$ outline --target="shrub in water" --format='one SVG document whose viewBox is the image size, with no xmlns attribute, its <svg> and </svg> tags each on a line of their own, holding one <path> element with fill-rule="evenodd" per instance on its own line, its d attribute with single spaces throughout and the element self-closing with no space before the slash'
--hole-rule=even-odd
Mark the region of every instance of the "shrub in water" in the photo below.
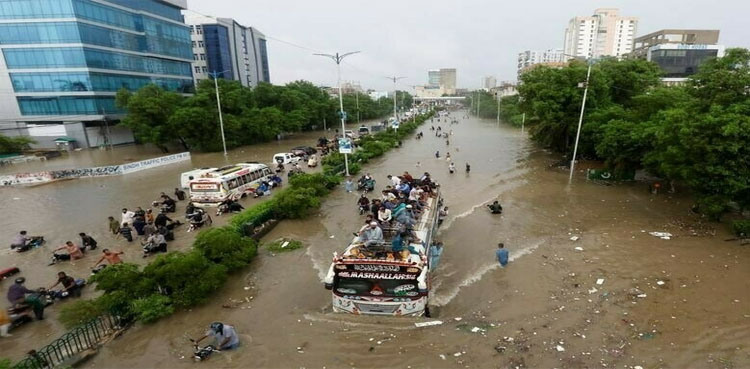
<svg viewBox="0 0 750 369">
<path fill-rule="evenodd" d="M 732 227 L 734 234 L 738 236 L 739 237 L 746 238 L 750 238 L 750 220 L 737 220 L 732 223 Z"/>
<path fill-rule="evenodd" d="M 173 252 L 159 256 L 144 269 L 145 276 L 151 279 L 159 286 L 161 291 L 171 297 L 175 305 L 179 307 L 186 307 L 207 301 L 211 293 L 215 291 L 223 284 L 227 277 L 227 268 L 212 262 L 196 249 L 187 253 Z"/>
<path fill-rule="evenodd" d="M 136 299 L 132 301 L 132 310 L 136 319 L 142 322 L 147 323 L 155 321 L 174 312 L 174 308 L 171 303 L 171 299 L 169 297 L 157 294 L 153 294 L 146 297 Z"/>
<path fill-rule="evenodd" d="M 229 272 L 243 267 L 249 263 L 256 254 L 257 246 L 256 241 L 247 237 L 244 237 L 233 228 L 229 227 L 223 227 L 208 229 L 201 231 L 194 242 L 194 248 L 203 254 L 208 260 L 226 267 Z"/>
</svg>

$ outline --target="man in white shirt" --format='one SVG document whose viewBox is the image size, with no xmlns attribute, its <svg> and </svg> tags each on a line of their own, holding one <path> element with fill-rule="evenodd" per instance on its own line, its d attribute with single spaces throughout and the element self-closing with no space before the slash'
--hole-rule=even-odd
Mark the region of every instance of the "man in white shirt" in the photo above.
<svg viewBox="0 0 750 369">
<path fill-rule="evenodd" d="M 387 178 L 392 181 L 392 185 L 394 188 L 396 187 L 401 183 L 401 179 L 397 176 L 388 175 Z"/>
<path fill-rule="evenodd" d="M 131 211 L 128 211 L 127 207 L 122 209 L 121 222 L 121 226 L 125 223 L 132 224 L 135 216 L 135 213 Z"/>
</svg>

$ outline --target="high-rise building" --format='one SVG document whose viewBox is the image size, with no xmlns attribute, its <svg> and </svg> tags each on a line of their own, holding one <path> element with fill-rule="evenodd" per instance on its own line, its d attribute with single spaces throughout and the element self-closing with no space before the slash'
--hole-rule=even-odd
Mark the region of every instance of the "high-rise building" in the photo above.
<svg viewBox="0 0 750 369">
<path fill-rule="evenodd" d="M 487 76 L 483 78 L 483 88 L 488 91 L 493 88 L 495 88 L 497 84 L 497 80 L 496 77 L 492 76 Z"/>
<path fill-rule="evenodd" d="M 439 87 L 440 83 L 440 70 L 429 70 L 428 73 L 428 86 L 433 87 Z"/>
<path fill-rule="evenodd" d="M 439 86 L 443 89 L 445 94 L 452 95 L 456 93 L 456 68 L 441 68 L 440 71 L 440 81 Z"/>
<path fill-rule="evenodd" d="M 685 81 L 687 77 L 697 72 L 701 64 L 709 59 L 724 56 L 724 46 L 718 44 L 720 30 L 691 30 L 665 29 L 642 36 L 635 39 L 635 48 L 628 57 L 645 59 L 659 65 L 663 72 L 663 81 L 667 84 L 679 84 Z"/>
<path fill-rule="evenodd" d="M 565 31 L 564 46 L 564 53 L 578 57 L 593 58 L 608 56 L 621 57 L 632 51 L 634 44 L 634 38 L 637 31 L 638 17 L 620 17 L 618 9 L 606 8 L 596 9 L 593 16 L 575 17 L 571 19 Z"/>
<path fill-rule="evenodd" d="M 521 74 L 531 66 L 539 64 L 551 65 L 564 62 L 566 60 L 561 49 L 548 49 L 543 51 L 527 50 L 520 53 L 518 55 L 517 75 L 520 77 Z"/>
<path fill-rule="evenodd" d="M 180 10 L 186 8 L 186 0 L 2 0 L 0 4 L 0 116 L 0 132 L 10 136 L 21 135 L 32 136 L 37 142 L 36 147 L 54 147 L 54 140 L 63 136 L 75 140 L 78 146 L 84 147 L 133 142 L 132 132 L 122 127 L 113 127 L 125 113 L 115 105 L 115 95 L 120 88 L 134 91 L 148 84 L 154 83 L 170 91 L 189 93 L 193 91 L 191 62 L 192 58 L 189 28 L 185 25 Z"/>
<path fill-rule="evenodd" d="M 241 25 L 232 18 L 217 18 L 190 14 L 185 16 L 186 22 L 190 27 L 192 49 L 194 78 L 196 82 L 209 78 L 211 73 L 215 72 L 221 78 L 240 81 L 243 86 L 256 86 L 260 82 L 270 82 L 266 41 L 265 36 L 255 28 Z"/>
</svg>

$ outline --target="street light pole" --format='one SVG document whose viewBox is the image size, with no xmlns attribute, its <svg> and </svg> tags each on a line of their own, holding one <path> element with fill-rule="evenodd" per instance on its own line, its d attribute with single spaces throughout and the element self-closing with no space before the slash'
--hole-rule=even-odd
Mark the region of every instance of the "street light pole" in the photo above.
<svg viewBox="0 0 750 369">
<path fill-rule="evenodd" d="M 223 124 L 223 117 L 221 109 L 220 97 L 219 93 L 218 84 L 218 74 L 227 72 L 227 70 L 220 72 L 214 71 L 208 74 L 213 77 L 215 84 L 215 92 L 217 100 L 217 105 L 220 123 L 220 128 L 222 140 L 224 157 L 226 159 L 228 155 L 227 153 L 225 137 L 224 129 Z"/>
<path fill-rule="evenodd" d="M 357 122 L 359 125 L 360 121 L 360 112 L 358 98 L 358 90 L 355 90 L 356 101 L 357 115 Z"/>
<path fill-rule="evenodd" d="M 345 119 L 343 107 L 343 99 L 341 85 L 341 78 L 340 65 L 342 60 L 347 56 L 361 52 L 359 51 L 355 51 L 342 54 L 336 53 L 335 55 L 329 54 L 315 54 L 313 55 L 328 57 L 335 61 L 337 68 L 337 79 L 338 91 L 340 107 L 340 112 L 342 129 L 341 133 L 342 137 L 346 139 L 345 126 Z M 349 174 L 348 157 L 347 153 L 344 153 L 345 159 L 345 173 L 348 178 Z"/>
<path fill-rule="evenodd" d="M 405 77 L 398 77 L 395 76 L 391 77 L 384 77 L 386 78 L 393 81 L 394 85 L 394 92 L 393 96 L 394 106 L 394 118 L 398 121 L 397 107 L 396 102 L 396 96 L 397 92 L 396 87 L 396 81 L 402 79 L 407 78 Z"/>
<path fill-rule="evenodd" d="M 585 87 L 583 97 L 577 130 L 574 148 L 573 156 L 571 162 L 569 177 L 569 185 L 572 181 L 574 170 L 577 152 L 581 130 L 583 117 L 584 113 L 589 85 L 590 75 L 593 62 L 592 64 L 591 60 L 588 64 L 587 74 L 585 83 Z"/>
</svg>

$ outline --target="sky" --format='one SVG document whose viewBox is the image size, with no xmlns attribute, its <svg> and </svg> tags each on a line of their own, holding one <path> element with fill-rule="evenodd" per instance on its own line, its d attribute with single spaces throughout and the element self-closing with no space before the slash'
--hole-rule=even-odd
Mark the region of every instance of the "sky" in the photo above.
<svg viewBox="0 0 750 369">
<path fill-rule="evenodd" d="M 468 0 L 384 0 L 372 1 L 350 0 L 283 0 L 267 1 L 207 0 L 188 0 L 188 9 L 206 15 L 236 19 L 242 25 L 255 27 L 267 36 L 271 82 L 279 85 L 296 80 L 306 80 L 318 85 L 332 86 L 336 84 L 336 67 L 334 61 L 312 54 L 362 51 L 346 58 L 341 66 L 342 80 L 359 82 L 363 88 L 381 91 L 394 89 L 394 83 L 385 76 L 407 77 L 398 81 L 396 88 L 409 91 L 416 85 L 426 84 L 428 69 L 456 68 L 458 88 L 479 88 L 484 76 L 495 76 L 498 81 L 515 80 L 518 53 L 525 50 L 540 50 L 563 47 L 564 28 L 572 17 L 592 15 L 596 8 L 619 7 L 621 15 L 639 17 L 637 36 L 667 28 L 720 29 L 720 43 L 730 47 L 750 47 L 750 31 L 747 27 L 747 16 L 750 12 L 750 0 L 718 0 L 708 1 L 686 0 L 496 0 L 490 1 Z"/>
</svg>

